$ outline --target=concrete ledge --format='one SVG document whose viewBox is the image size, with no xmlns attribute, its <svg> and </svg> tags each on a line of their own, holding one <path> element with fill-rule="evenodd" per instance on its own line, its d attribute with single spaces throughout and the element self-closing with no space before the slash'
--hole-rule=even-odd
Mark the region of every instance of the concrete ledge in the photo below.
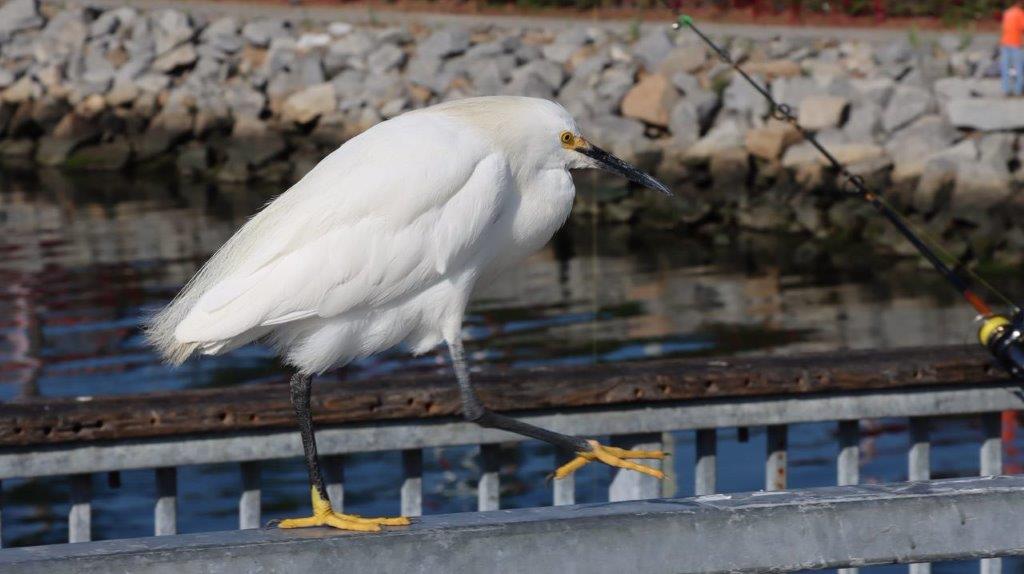
<svg viewBox="0 0 1024 574">
<path fill-rule="evenodd" d="M 339 533 L 325 529 L 286 531 L 267 529 L 49 546 L 0 551 L 0 571 L 51 574 L 99 571 L 145 573 L 186 572 L 377 572 L 602 573 L 759 572 L 963 559 L 1024 554 L 1024 477 L 997 477 L 885 485 L 825 488 L 786 492 L 716 495 L 687 499 L 674 499 L 430 516 L 418 520 L 414 525 L 378 534 Z"/>
</svg>

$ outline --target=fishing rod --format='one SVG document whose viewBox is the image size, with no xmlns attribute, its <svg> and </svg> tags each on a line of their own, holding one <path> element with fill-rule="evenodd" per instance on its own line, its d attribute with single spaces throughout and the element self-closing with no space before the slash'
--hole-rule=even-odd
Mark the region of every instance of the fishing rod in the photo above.
<svg viewBox="0 0 1024 574">
<path fill-rule="evenodd" d="M 939 256 L 940 247 L 930 245 L 915 232 L 909 222 L 878 193 L 869 189 L 862 177 L 852 173 L 817 139 L 814 133 L 801 126 L 789 105 L 777 102 L 770 93 L 733 60 L 730 55 L 701 30 L 688 15 L 680 15 L 673 25 L 674 30 L 689 28 L 725 62 L 769 102 L 773 118 L 791 125 L 818 151 L 843 179 L 851 194 L 864 200 L 889 221 L 977 312 L 981 323 L 978 333 L 978 340 L 1014 378 L 1024 381 L 1024 311 L 989 284 L 970 270 L 966 270 L 977 282 L 1008 304 L 1014 310 L 1008 315 L 996 313 L 957 271 L 961 266 L 951 267 Z"/>
</svg>

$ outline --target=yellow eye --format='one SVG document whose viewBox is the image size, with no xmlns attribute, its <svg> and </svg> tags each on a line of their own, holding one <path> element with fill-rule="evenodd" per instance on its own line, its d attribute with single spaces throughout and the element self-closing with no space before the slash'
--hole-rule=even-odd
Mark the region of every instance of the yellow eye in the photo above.
<svg viewBox="0 0 1024 574">
<path fill-rule="evenodd" d="M 575 136 L 569 131 L 563 131 L 560 136 L 560 140 L 562 144 L 567 146 L 572 144 L 575 140 Z"/>
</svg>

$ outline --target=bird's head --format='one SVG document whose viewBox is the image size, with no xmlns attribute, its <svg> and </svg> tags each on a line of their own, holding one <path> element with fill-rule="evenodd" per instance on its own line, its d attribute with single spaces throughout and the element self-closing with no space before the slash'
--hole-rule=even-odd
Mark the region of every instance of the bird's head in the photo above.
<svg viewBox="0 0 1024 574">
<path fill-rule="evenodd" d="M 538 132 L 534 137 L 547 140 L 543 147 L 550 149 L 553 156 L 563 160 L 567 169 L 582 169 L 589 168 L 600 169 L 614 173 L 642 186 L 671 196 L 672 192 L 667 186 L 653 177 L 592 143 L 582 135 L 571 115 L 561 105 L 544 100 L 537 100 L 547 105 L 538 106 L 543 110 L 537 114 L 535 126 Z"/>
<path fill-rule="evenodd" d="M 650 189 L 673 195 L 668 187 L 650 175 L 595 145 L 582 136 L 572 116 L 561 105 L 545 99 L 508 96 L 492 96 L 457 100 L 439 105 L 436 109 L 460 116 L 477 126 L 508 156 L 516 158 L 515 164 L 525 169 L 577 169 L 594 168 L 609 171 Z"/>
</svg>

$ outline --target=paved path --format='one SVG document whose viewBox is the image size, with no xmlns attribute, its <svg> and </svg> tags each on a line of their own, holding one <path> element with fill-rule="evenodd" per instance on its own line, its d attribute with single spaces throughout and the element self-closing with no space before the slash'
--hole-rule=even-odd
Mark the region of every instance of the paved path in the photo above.
<svg viewBox="0 0 1024 574">
<path fill-rule="evenodd" d="M 295 21 L 323 22 L 342 21 L 353 23 L 367 23 L 371 21 L 394 24 L 422 23 L 434 26 L 457 22 L 465 25 L 494 24 L 505 27 L 559 28 L 596 25 L 624 30 L 633 25 L 632 21 L 599 19 L 582 15 L 578 18 L 534 16 L 474 15 L 396 11 L 347 6 L 290 6 L 279 4 L 202 0 L 133 0 L 132 5 L 141 9 L 174 8 L 205 15 L 232 15 L 245 18 L 260 17 L 286 17 Z M 778 37 L 801 38 L 834 38 L 842 40 L 859 40 L 873 42 L 886 42 L 907 37 L 909 31 L 889 28 L 852 28 L 810 27 L 774 25 L 762 26 L 738 24 L 700 23 L 701 27 L 710 33 L 732 35 L 756 39 L 768 39 Z M 932 39 L 956 32 L 942 31 L 918 31 L 917 36 L 923 39 Z M 94 0 L 89 4 L 110 7 L 125 6 L 124 0 Z M 991 39 L 994 45 L 996 33 L 980 32 L 972 35 L 977 39 Z M 670 25 L 671 23 L 644 22 L 639 25 L 644 29 Z"/>
</svg>

